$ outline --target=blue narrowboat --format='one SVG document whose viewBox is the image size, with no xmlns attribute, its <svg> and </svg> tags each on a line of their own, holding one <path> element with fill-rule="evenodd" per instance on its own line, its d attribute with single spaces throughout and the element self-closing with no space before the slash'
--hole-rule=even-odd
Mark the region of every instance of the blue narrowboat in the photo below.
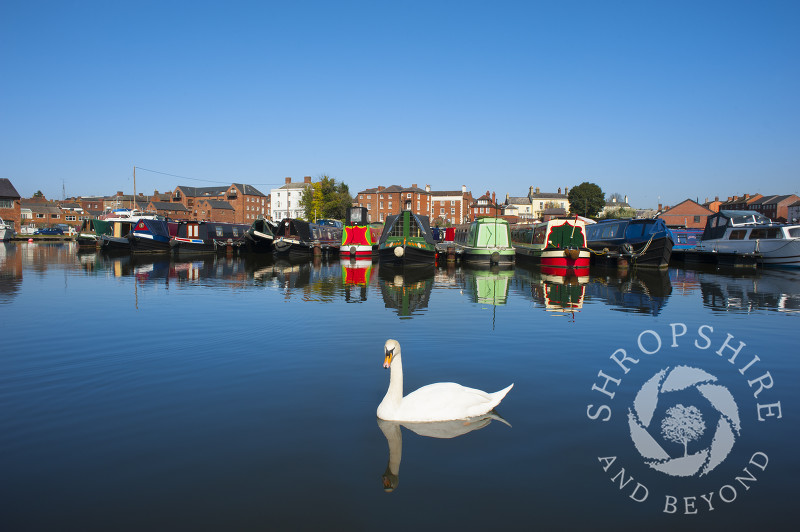
<svg viewBox="0 0 800 532">
<path fill-rule="evenodd" d="M 591 251 L 591 263 L 622 266 L 627 265 L 642 267 L 667 268 L 674 244 L 671 231 L 662 219 L 607 219 L 587 226 L 587 246 Z"/>
</svg>

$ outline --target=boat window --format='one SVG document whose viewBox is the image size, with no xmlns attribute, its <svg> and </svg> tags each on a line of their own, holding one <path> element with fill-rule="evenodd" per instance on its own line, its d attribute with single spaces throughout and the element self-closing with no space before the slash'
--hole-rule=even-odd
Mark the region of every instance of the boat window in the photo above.
<svg viewBox="0 0 800 532">
<path fill-rule="evenodd" d="M 223 230 L 222 226 L 215 226 L 216 234 L 217 237 L 223 237 Z"/>
<path fill-rule="evenodd" d="M 415 217 L 409 215 L 409 232 L 408 237 L 419 237 L 424 236 L 424 232 L 418 223 Z"/>
<path fill-rule="evenodd" d="M 737 230 L 732 230 L 729 236 L 729 240 L 743 240 L 747 232 L 748 231 L 744 229 L 741 229 Z"/>
<path fill-rule="evenodd" d="M 779 238 L 778 228 L 757 228 L 752 230 L 749 239 L 772 239 Z"/>
<path fill-rule="evenodd" d="M 610 224 L 606 227 L 603 227 L 602 232 L 599 238 L 614 238 L 619 236 L 620 230 L 620 224 Z"/>
<path fill-rule="evenodd" d="M 239 235 L 239 228 L 235 226 L 232 228 L 233 234 L 233 236 L 238 237 Z"/>
<path fill-rule="evenodd" d="M 800 237 L 800 227 L 794 227 L 796 228 L 792 228 L 788 229 L 788 233 L 790 237 Z"/>
<path fill-rule="evenodd" d="M 536 226 L 534 230 L 533 241 L 534 244 L 544 244 L 545 240 L 545 237 L 547 226 L 546 224 L 541 224 L 543 225 Z"/>
<path fill-rule="evenodd" d="M 390 229 L 389 236 L 396 237 L 403 237 L 403 221 L 402 215 L 396 219 L 394 225 Z"/>
</svg>

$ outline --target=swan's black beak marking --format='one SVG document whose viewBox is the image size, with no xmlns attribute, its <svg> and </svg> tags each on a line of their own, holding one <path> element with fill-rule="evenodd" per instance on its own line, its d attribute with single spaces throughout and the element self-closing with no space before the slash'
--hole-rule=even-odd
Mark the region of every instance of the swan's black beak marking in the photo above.
<svg viewBox="0 0 800 532">
<path fill-rule="evenodd" d="M 393 354 L 393 349 L 386 349 L 385 352 L 385 358 L 384 362 L 383 367 L 387 369 L 389 368 L 392 360 Z"/>
</svg>

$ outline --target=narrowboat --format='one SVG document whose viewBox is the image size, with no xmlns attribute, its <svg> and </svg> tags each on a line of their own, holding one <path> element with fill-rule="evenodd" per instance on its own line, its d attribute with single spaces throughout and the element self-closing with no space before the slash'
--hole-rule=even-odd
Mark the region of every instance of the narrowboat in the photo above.
<svg viewBox="0 0 800 532">
<path fill-rule="evenodd" d="M 317 220 L 315 224 L 297 219 L 286 219 L 280 221 L 275 232 L 275 239 L 273 243 L 274 253 L 279 256 L 294 256 L 303 257 L 312 256 L 316 247 L 321 252 L 328 252 L 339 247 L 341 243 L 343 223 L 335 220 Z"/>
<path fill-rule="evenodd" d="M 139 211 L 124 209 L 118 209 L 109 214 L 102 217 L 103 221 L 108 222 L 111 226 L 107 233 L 99 235 L 101 250 L 108 252 L 131 252 L 131 242 L 128 237 L 133 229 L 141 219 L 157 219 L 159 216 L 152 214 L 144 214 Z"/>
<path fill-rule="evenodd" d="M 76 237 L 76 241 L 80 250 L 94 250 L 100 246 L 100 239 L 101 235 L 112 235 L 112 225 L 109 221 L 96 219 L 84 220 Z"/>
<path fill-rule="evenodd" d="M 509 224 L 505 219 L 485 217 L 468 224 L 462 224 L 456 227 L 454 238 L 455 251 L 459 254 L 464 262 L 468 263 L 488 265 L 510 265 L 514 263 L 515 250 L 511 243 Z"/>
<path fill-rule="evenodd" d="M 677 251 L 694 250 L 701 239 L 703 233 L 703 229 L 685 228 L 670 228 L 673 235 L 673 256 Z"/>
<path fill-rule="evenodd" d="M 663 219 L 609 219 L 587 226 L 587 246 L 591 251 L 591 264 L 617 266 L 627 266 L 667 268 L 672 253 L 673 243 L 672 234 Z"/>
<path fill-rule="evenodd" d="M 177 228 L 177 234 L 171 239 L 170 244 L 172 250 L 176 255 L 189 254 L 227 252 L 238 251 L 245 243 L 245 234 L 250 229 L 250 225 L 221 222 L 186 221 L 179 224 Z"/>
<path fill-rule="evenodd" d="M 257 219 L 251 225 L 245 234 L 245 244 L 248 251 L 256 253 L 271 253 L 273 250 L 273 245 L 277 224 L 265 219 Z"/>
<path fill-rule="evenodd" d="M 380 263 L 400 267 L 410 265 L 435 265 L 436 249 L 429 223 L 429 218 L 406 210 L 397 215 L 388 216 L 380 239 L 378 252 Z"/>
<path fill-rule="evenodd" d="M 523 260 L 538 265 L 543 269 L 542 273 L 553 275 L 566 275 L 571 271 L 579 276 L 587 275 L 590 263 L 590 252 L 586 244 L 586 225 L 584 221 L 577 219 L 552 219 L 548 221 L 534 224 L 517 224 L 511 230 L 512 244 L 518 260 Z"/>
<path fill-rule="evenodd" d="M 169 221 L 161 217 L 152 219 L 140 219 L 133 227 L 128 237 L 130 241 L 131 251 L 134 253 L 166 253 L 170 251 L 170 239 L 177 234 L 178 223 Z"/>
<path fill-rule="evenodd" d="M 743 255 L 754 255 L 759 265 L 768 266 L 800 268 L 800 225 L 774 223 L 767 217 L 755 211 L 722 210 L 716 214 L 709 216 L 700 242 L 697 247 L 698 252 Z"/>
<path fill-rule="evenodd" d="M 345 225 L 343 229 L 340 250 L 340 259 L 371 259 L 377 255 L 378 245 L 382 229 L 370 226 L 367 220 L 367 209 L 363 207 L 351 207 L 347 209 Z"/>
</svg>

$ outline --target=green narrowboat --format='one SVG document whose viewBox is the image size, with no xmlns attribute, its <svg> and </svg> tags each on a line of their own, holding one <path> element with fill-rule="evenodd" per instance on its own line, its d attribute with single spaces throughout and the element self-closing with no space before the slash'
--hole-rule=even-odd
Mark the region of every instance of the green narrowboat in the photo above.
<svg viewBox="0 0 800 532">
<path fill-rule="evenodd" d="M 459 225 L 455 230 L 454 245 L 456 252 L 460 254 L 463 261 L 469 263 L 477 263 L 487 265 L 510 265 L 514 263 L 515 251 L 511 243 L 510 228 L 506 220 L 498 218 L 485 217 L 468 224 Z"/>
</svg>

